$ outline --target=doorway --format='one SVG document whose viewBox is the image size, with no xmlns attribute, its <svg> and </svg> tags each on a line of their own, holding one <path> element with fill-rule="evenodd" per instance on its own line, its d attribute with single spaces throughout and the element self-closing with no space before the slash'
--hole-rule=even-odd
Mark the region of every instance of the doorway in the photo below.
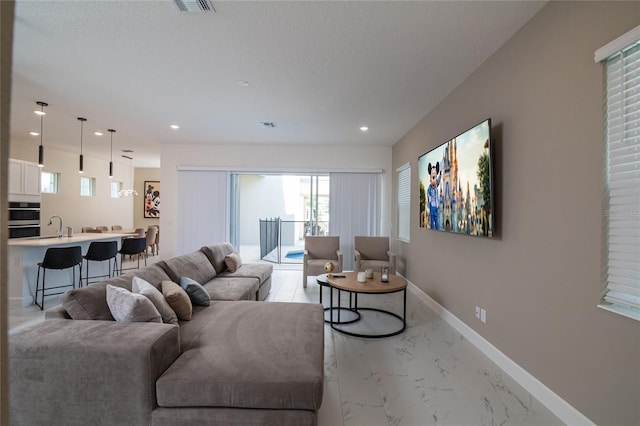
<svg viewBox="0 0 640 426">
<path fill-rule="evenodd" d="M 329 220 L 330 178 L 328 174 L 243 173 L 242 173 L 231 173 L 230 237 L 232 244 L 239 249 L 240 254 L 247 262 L 263 260 L 279 264 L 301 264 L 304 250 L 304 236 L 309 235 L 329 235 Z"/>
</svg>

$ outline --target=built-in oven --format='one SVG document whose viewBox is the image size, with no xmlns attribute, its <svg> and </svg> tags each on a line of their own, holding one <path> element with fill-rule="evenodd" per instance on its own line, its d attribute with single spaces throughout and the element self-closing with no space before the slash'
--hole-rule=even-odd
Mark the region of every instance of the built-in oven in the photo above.
<svg viewBox="0 0 640 426">
<path fill-rule="evenodd" d="M 9 201 L 9 216 L 8 220 L 9 234 L 9 238 L 22 238 L 27 237 L 40 236 L 40 202 L 25 202 Z"/>
</svg>

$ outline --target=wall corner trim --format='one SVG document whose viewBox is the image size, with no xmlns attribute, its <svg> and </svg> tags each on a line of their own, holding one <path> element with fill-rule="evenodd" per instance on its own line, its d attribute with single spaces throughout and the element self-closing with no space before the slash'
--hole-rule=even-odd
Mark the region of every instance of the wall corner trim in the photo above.
<svg viewBox="0 0 640 426">
<path fill-rule="evenodd" d="M 563 422 L 568 425 L 595 426 L 595 424 L 536 378 L 508 357 L 474 330 L 433 299 L 422 290 L 408 280 L 408 287 L 409 291 L 437 313 L 443 319 L 460 333 L 508 374 Z"/>
</svg>

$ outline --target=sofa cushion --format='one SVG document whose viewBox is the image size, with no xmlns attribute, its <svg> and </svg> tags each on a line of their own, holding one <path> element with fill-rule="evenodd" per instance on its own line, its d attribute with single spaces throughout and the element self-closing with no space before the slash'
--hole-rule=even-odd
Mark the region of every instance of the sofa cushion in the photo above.
<svg viewBox="0 0 640 426">
<path fill-rule="evenodd" d="M 265 263 L 264 264 L 258 263 L 249 263 L 247 264 L 243 264 L 238 270 L 234 272 L 226 271 L 219 274 L 219 277 L 256 277 L 259 281 L 260 285 L 265 282 L 271 277 L 273 270 L 273 265 Z"/>
<path fill-rule="evenodd" d="M 185 290 L 189 297 L 193 305 L 206 306 L 210 306 L 210 298 L 209 294 L 205 288 L 201 284 L 190 278 L 186 277 L 180 277 L 180 286 Z"/>
<path fill-rule="evenodd" d="M 208 282 L 216 276 L 216 271 L 205 254 L 201 251 L 198 251 L 168 259 L 159 263 L 165 270 L 173 282 L 178 283 L 181 277 L 189 277 L 200 283 Z"/>
<path fill-rule="evenodd" d="M 106 292 L 107 303 L 113 316 L 116 321 L 125 322 L 162 322 L 162 318 L 160 314 L 153 304 L 148 298 L 141 294 L 131 292 L 124 288 L 107 285 Z"/>
<path fill-rule="evenodd" d="M 229 242 L 203 247 L 200 249 L 206 256 L 215 269 L 218 274 L 226 270 L 225 256 L 234 252 L 235 251 L 233 247 Z"/>
<path fill-rule="evenodd" d="M 227 302 L 213 302 L 206 315 L 196 312 L 191 322 L 183 324 L 181 328 L 181 343 L 182 353 L 156 382 L 157 402 L 160 407 L 229 407 L 263 409 L 290 409 L 317 410 L 320 406 L 323 394 L 324 344 L 323 308 L 319 304 L 246 301 L 241 303 Z"/>
<path fill-rule="evenodd" d="M 178 324 L 178 319 L 176 314 L 168 303 L 160 290 L 146 281 L 134 275 L 132 282 L 132 291 L 143 295 L 151 301 L 159 312 L 162 318 L 163 323 Z"/>
<path fill-rule="evenodd" d="M 131 290 L 132 284 L 133 274 L 125 274 L 91 285 L 67 291 L 60 296 L 61 303 L 71 318 L 75 320 L 114 320 L 106 300 L 106 285 L 109 284 Z M 135 271 L 135 275 L 138 276 L 158 288 L 163 280 L 169 280 L 169 277 L 160 266 L 154 264 L 147 267 Z"/>
<path fill-rule="evenodd" d="M 188 295 L 179 285 L 171 281 L 162 281 L 162 292 L 165 298 L 180 320 L 184 320 L 186 321 L 191 320 L 192 314 L 192 305 Z"/>
<path fill-rule="evenodd" d="M 234 252 L 225 256 L 225 264 L 229 272 L 234 272 L 238 270 L 242 265 L 242 261 L 240 256 L 239 254 Z"/>
<path fill-rule="evenodd" d="M 218 276 L 213 280 L 203 285 L 209 294 L 211 300 L 225 300 L 229 301 L 238 300 L 256 300 L 256 293 L 259 287 L 259 283 L 257 278 L 247 277 L 222 277 Z"/>
</svg>

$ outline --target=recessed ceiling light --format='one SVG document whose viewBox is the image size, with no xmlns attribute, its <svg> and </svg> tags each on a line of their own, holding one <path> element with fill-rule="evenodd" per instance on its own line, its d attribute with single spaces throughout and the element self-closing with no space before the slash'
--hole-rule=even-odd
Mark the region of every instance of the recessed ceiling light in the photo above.
<svg viewBox="0 0 640 426">
<path fill-rule="evenodd" d="M 95 134 L 94 135 L 98 136 L 102 136 L 105 134 L 99 131 L 97 131 L 93 133 Z"/>
<path fill-rule="evenodd" d="M 179 125 L 173 124 L 169 126 L 171 127 L 171 128 L 175 130 L 179 129 L 180 127 Z"/>
<path fill-rule="evenodd" d="M 33 131 L 29 133 L 30 135 L 34 136 L 38 136 L 41 134 L 38 132 Z"/>
<path fill-rule="evenodd" d="M 367 126 L 361 126 L 360 129 L 361 131 L 365 132 L 369 130 L 369 127 Z"/>
<path fill-rule="evenodd" d="M 46 112 L 42 111 L 36 110 L 33 112 L 38 115 L 46 115 Z"/>
<path fill-rule="evenodd" d="M 240 86 L 245 87 L 249 86 L 249 82 L 242 80 L 238 80 L 237 83 Z"/>
</svg>

